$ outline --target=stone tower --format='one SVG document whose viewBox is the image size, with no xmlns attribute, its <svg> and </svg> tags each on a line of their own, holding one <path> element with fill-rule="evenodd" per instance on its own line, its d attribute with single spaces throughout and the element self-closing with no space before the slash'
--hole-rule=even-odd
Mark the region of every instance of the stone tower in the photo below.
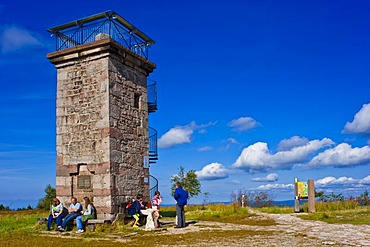
<svg viewBox="0 0 370 247">
<path fill-rule="evenodd" d="M 56 141 L 57 156 L 56 167 L 56 189 L 57 197 L 66 203 L 70 203 L 70 197 L 75 196 L 80 200 L 85 196 L 92 198 L 98 214 L 98 218 L 111 218 L 119 212 L 121 203 L 127 201 L 138 193 L 143 193 L 145 199 L 149 200 L 149 160 L 152 160 L 149 153 L 148 114 L 157 108 L 152 105 L 148 104 L 148 88 L 147 77 L 155 69 L 155 65 L 147 59 L 147 48 L 155 42 L 114 12 L 108 11 L 47 30 L 57 37 L 57 51 L 49 53 L 46 57 L 57 67 L 57 95 L 56 116 L 57 120 Z"/>
</svg>

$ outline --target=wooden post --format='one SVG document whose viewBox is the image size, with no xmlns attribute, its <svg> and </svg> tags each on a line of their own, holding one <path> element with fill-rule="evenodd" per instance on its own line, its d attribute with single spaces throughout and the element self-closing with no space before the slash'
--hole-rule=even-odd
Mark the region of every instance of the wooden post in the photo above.
<svg viewBox="0 0 370 247">
<path fill-rule="evenodd" d="M 298 190 L 298 179 L 296 178 L 294 178 L 294 211 L 295 213 L 299 213 L 300 212 L 299 205 Z"/>
<path fill-rule="evenodd" d="M 315 193 L 314 184 L 314 180 L 308 180 L 308 212 L 311 213 L 315 213 Z"/>
</svg>

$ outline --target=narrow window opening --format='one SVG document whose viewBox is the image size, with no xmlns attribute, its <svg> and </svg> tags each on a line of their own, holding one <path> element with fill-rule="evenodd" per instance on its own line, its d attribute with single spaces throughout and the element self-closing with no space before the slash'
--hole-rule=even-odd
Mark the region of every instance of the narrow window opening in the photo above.
<svg viewBox="0 0 370 247">
<path fill-rule="evenodd" d="M 140 103 L 141 95 L 136 93 L 134 95 L 134 108 L 140 109 Z"/>
</svg>

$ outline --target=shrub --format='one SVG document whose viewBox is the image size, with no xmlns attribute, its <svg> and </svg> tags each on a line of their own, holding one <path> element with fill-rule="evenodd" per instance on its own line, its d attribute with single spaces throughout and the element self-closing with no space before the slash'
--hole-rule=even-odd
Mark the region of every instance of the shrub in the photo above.
<svg viewBox="0 0 370 247">
<path fill-rule="evenodd" d="M 258 207 L 256 208 L 264 207 L 268 207 L 273 205 L 273 201 L 272 197 L 265 192 L 260 191 L 256 192 L 250 191 L 245 191 L 239 190 L 239 191 L 231 193 L 231 202 L 234 203 L 245 206 Z"/>
<path fill-rule="evenodd" d="M 44 190 L 46 194 L 44 198 L 39 199 L 39 201 L 36 207 L 37 209 L 41 209 L 48 210 L 50 209 L 50 204 L 52 199 L 56 197 L 56 189 L 54 188 L 49 184 Z"/>
</svg>

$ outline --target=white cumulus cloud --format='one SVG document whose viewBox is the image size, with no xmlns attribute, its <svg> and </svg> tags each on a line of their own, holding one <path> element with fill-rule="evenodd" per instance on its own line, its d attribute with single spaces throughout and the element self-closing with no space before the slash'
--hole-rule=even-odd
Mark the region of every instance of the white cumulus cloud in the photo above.
<svg viewBox="0 0 370 247">
<path fill-rule="evenodd" d="M 232 128 L 232 130 L 241 131 L 246 131 L 257 127 L 260 126 L 260 122 L 259 124 L 257 121 L 250 117 L 241 117 L 237 119 L 235 119 L 233 120 L 228 123 L 228 126 Z"/>
<path fill-rule="evenodd" d="M 320 153 L 309 162 L 309 166 L 313 167 L 328 166 L 341 167 L 345 167 L 361 165 L 370 163 L 370 146 L 365 146 L 361 148 L 353 148 L 348 143 L 342 143 L 331 149 L 328 149 L 321 153 Z"/>
<path fill-rule="evenodd" d="M 341 185 L 346 184 L 350 184 L 360 181 L 357 179 L 355 179 L 351 177 L 341 177 L 337 178 L 330 176 L 328 177 L 327 177 L 317 180 L 315 184 L 318 187 L 323 187 L 331 185 L 336 185 L 340 184 Z"/>
<path fill-rule="evenodd" d="M 230 149 L 232 145 L 238 144 L 238 141 L 236 139 L 232 138 L 228 138 L 228 139 L 222 141 L 222 143 L 226 143 L 227 144 L 221 147 L 220 146 L 220 150 L 225 151 L 225 150 L 229 150 Z"/>
<path fill-rule="evenodd" d="M 204 152 L 211 151 L 213 148 L 209 146 L 205 146 L 198 148 L 199 153 L 200 152 Z"/>
<path fill-rule="evenodd" d="M 15 26 L 6 26 L 1 28 L 0 33 L 0 49 L 2 53 L 8 53 L 31 47 L 42 47 L 43 45 L 41 41 L 33 34 L 29 31 L 25 29 Z"/>
<path fill-rule="evenodd" d="M 283 151 L 290 150 L 295 147 L 302 146 L 306 145 L 309 141 L 307 138 L 296 136 L 294 136 L 288 139 L 284 139 L 279 143 L 278 148 L 279 151 Z"/>
<path fill-rule="evenodd" d="M 264 185 L 259 186 L 255 189 L 260 190 L 274 190 L 285 191 L 289 191 L 293 189 L 295 189 L 294 188 L 293 184 L 266 184 Z"/>
<path fill-rule="evenodd" d="M 251 179 L 252 181 L 257 182 L 276 182 L 278 179 L 278 174 L 274 173 L 271 173 L 269 174 L 264 177 L 259 177 Z"/>
<path fill-rule="evenodd" d="M 177 126 L 171 129 L 160 137 L 158 140 L 158 147 L 161 148 L 168 148 L 176 145 L 188 143 L 191 143 L 191 139 L 192 135 L 195 132 L 193 131 L 199 129 L 201 130 L 209 126 L 217 124 L 215 122 L 211 122 L 207 124 L 199 125 L 197 125 L 194 121 L 189 124 L 184 126 Z"/>
<path fill-rule="evenodd" d="M 365 103 L 358 113 L 355 114 L 354 119 L 352 122 L 347 122 L 344 128 L 343 132 L 346 133 L 351 133 L 366 134 L 370 134 L 370 103 L 366 104 Z"/>
<path fill-rule="evenodd" d="M 360 180 L 361 185 L 362 184 L 366 184 L 370 185 L 370 175 Z"/>
<path fill-rule="evenodd" d="M 270 152 L 267 146 L 267 143 L 262 142 L 258 142 L 243 149 L 242 153 L 240 155 L 236 161 L 232 166 L 236 168 L 244 169 L 251 173 L 257 172 L 261 172 L 270 170 L 283 169 L 291 169 L 293 165 L 305 162 L 307 162 L 307 157 L 320 149 L 331 145 L 335 143 L 332 140 L 327 138 L 323 138 L 322 140 L 314 140 L 310 141 L 304 145 L 292 148 L 291 150 L 281 151 L 274 154 Z"/>
<path fill-rule="evenodd" d="M 226 169 L 222 164 L 215 162 L 217 163 L 212 163 L 205 166 L 199 171 L 196 171 L 197 176 L 199 180 L 214 180 L 227 178 L 229 173 L 228 169 Z"/>
<path fill-rule="evenodd" d="M 161 148 L 165 148 L 174 146 L 179 144 L 190 143 L 191 141 L 191 136 L 193 133 L 193 129 L 189 128 L 185 126 L 180 126 L 172 128 L 158 139 L 158 147 Z"/>
<path fill-rule="evenodd" d="M 365 189 L 369 190 L 370 180 L 370 175 L 368 175 L 368 176 L 362 179 L 361 178 L 357 178 L 347 177 L 343 176 L 338 178 L 331 176 L 325 177 L 316 181 L 315 182 L 315 187 L 318 189 L 323 190 L 327 192 L 340 193 L 344 194 L 346 196 L 357 196 L 362 193 L 363 193 Z"/>
</svg>

